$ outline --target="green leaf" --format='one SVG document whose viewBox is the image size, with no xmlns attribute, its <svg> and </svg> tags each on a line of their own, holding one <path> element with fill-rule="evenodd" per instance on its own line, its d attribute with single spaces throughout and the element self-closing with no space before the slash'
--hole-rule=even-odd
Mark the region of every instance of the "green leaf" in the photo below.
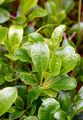
<svg viewBox="0 0 83 120">
<path fill-rule="evenodd" d="M 18 96 L 20 97 L 25 101 L 26 101 L 27 95 L 27 86 L 22 84 L 19 84 L 16 86 L 18 91 Z"/>
<path fill-rule="evenodd" d="M 5 88 L 1 90 L 0 91 L 0 116 L 2 116 L 5 112 L 9 111 L 8 110 L 12 105 L 15 101 L 17 97 L 17 91 L 15 87 L 9 87 Z"/>
<path fill-rule="evenodd" d="M 57 11 L 56 10 L 56 4 L 52 1 L 47 2 L 45 4 L 45 8 L 48 13 L 48 15 L 55 15 Z"/>
<path fill-rule="evenodd" d="M 40 34 L 36 32 L 32 33 L 31 33 L 28 35 L 30 39 L 31 40 L 35 41 L 33 42 L 44 41 L 43 36 Z"/>
<path fill-rule="evenodd" d="M 54 111 L 55 111 L 60 108 L 60 107 L 59 103 L 54 99 L 52 98 L 48 98 L 44 100 L 43 101 L 43 102 L 39 109 L 38 114 L 38 116 L 39 120 L 54 120 L 54 116 L 52 115 L 54 115 Z"/>
<path fill-rule="evenodd" d="M 7 37 L 8 31 L 9 30 L 5 27 L 0 27 L 0 42 L 2 42 L 2 44 Z"/>
<path fill-rule="evenodd" d="M 23 110 L 24 108 L 24 102 L 22 98 L 18 96 L 15 102 L 15 107 L 19 110 Z"/>
<path fill-rule="evenodd" d="M 60 92 L 59 95 L 58 100 L 60 104 L 62 110 L 63 110 L 68 113 L 70 113 L 72 109 L 72 104 L 71 97 L 69 92 Z"/>
<path fill-rule="evenodd" d="M 34 86 L 36 87 L 32 87 L 28 92 L 28 100 L 27 98 L 28 102 L 28 105 L 31 105 L 34 100 L 37 100 L 41 92 L 41 87 L 39 86 Z"/>
<path fill-rule="evenodd" d="M 60 48 L 56 51 L 56 54 L 61 58 L 62 64 L 61 70 L 61 74 L 65 74 L 69 72 L 75 67 L 77 63 L 80 59 L 80 56 L 76 53 L 75 52 L 74 48 L 72 46 L 68 45 L 66 46 L 64 46 Z"/>
<path fill-rule="evenodd" d="M 60 111 L 55 112 L 54 117 L 56 120 L 69 120 L 67 119 L 67 115 L 64 111 L 58 110 Z"/>
<path fill-rule="evenodd" d="M 57 91 L 62 90 L 70 90 L 74 89 L 77 85 L 77 83 L 75 79 L 75 78 L 67 76 L 60 76 L 62 77 L 57 77 L 56 79 L 51 82 L 50 87 L 52 89 Z"/>
<path fill-rule="evenodd" d="M 5 54 L 6 57 L 13 61 L 16 61 L 17 59 L 14 54 Z"/>
<path fill-rule="evenodd" d="M 46 43 L 42 42 L 36 42 L 38 43 L 34 43 L 31 50 L 31 54 L 32 60 L 36 70 L 37 70 L 37 72 L 41 74 L 46 71 L 48 65 L 50 54 L 49 48 L 48 47 Z"/>
<path fill-rule="evenodd" d="M 8 109 L 7 113 L 11 113 L 15 112 L 15 108 L 12 106 Z"/>
<path fill-rule="evenodd" d="M 0 0 L 0 4 L 1 4 L 6 0 Z"/>
<path fill-rule="evenodd" d="M 31 21 L 35 19 L 35 18 L 44 17 L 47 15 L 47 12 L 39 6 L 37 6 L 28 17 L 28 21 Z"/>
<path fill-rule="evenodd" d="M 80 89 L 78 95 L 79 93 L 80 99 L 83 99 L 83 85 Z"/>
<path fill-rule="evenodd" d="M 19 74 L 21 75 L 20 76 L 21 82 L 22 80 L 25 84 L 29 85 L 33 85 L 34 83 L 34 79 L 32 75 L 33 74 L 23 72 Z"/>
<path fill-rule="evenodd" d="M 6 81 L 10 82 L 14 81 L 18 79 L 18 75 L 14 70 L 13 72 L 6 74 L 5 79 Z"/>
<path fill-rule="evenodd" d="M 52 76 L 56 76 L 60 73 L 61 65 L 61 60 L 59 56 L 53 55 L 51 59 L 50 60 L 49 65 L 49 69 Z"/>
<path fill-rule="evenodd" d="M 26 50 L 21 48 L 20 48 L 16 49 L 16 50 L 14 54 L 16 58 L 23 62 L 31 62 L 31 59 L 28 55 Z"/>
<path fill-rule="evenodd" d="M 36 6 L 38 1 L 39 0 L 21 0 L 21 9 L 22 15 L 26 15 L 29 11 L 30 10 Z"/>
<path fill-rule="evenodd" d="M 30 117 L 25 118 L 25 120 L 38 120 L 37 117 L 33 116 L 28 116 Z"/>
<path fill-rule="evenodd" d="M 77 102 L 75 107 L 74 110 L 76 114 L 82 111 L 83 111 L 83 100 L 81 100 Z"/>
<path fill-rule="evenodd" d="M 15 108 L 15 112 L 14 112 L 9 115 L 10 119 L 14 120 L 20 118 L 24 113 L 24 111 L 20 111 L 16 109 Z"/>
<path fill-rule="evenodd" d="M 8 11 L 2 8 L 0 8 L 0 23 L 4 23 L 10 19 L 10 15 Z"/>
<path fill-rule="evenodd" d="M 0 72 L 0 85 L 4 84 L 5 80 L 5 77 L 4 79 L 5 75 L 3 72 Z"/>
<path fill-rule="evenodd" d="M 26 51 L 30 58 L 31 56 L 31 50 L 32 44 L 30 42 L 26 42 L 22 44 L 21 48 L 26 50 Z"/>
<path fill-rule="evenodd" d="M 51 44 L 52 49 L 57 49 L 59 47 L 60 43 L 62 40 L 62 33 L 65 31 L 66 27 L 65 25 L 61 25 L 56 28 L 55 29 L 52 34 L 51 38 L 52 42 L 52 46 Z"/>
<path fill-rule="evenodd" d="M 50 96 L 48 97 L 56 98 L 57 94 L 57 92 L 51 89 L 48 89 L 44 91 L 46 95 Z"/>
<path fill-rule="evenodd" d="M 67 14 L 71 12 L 70 11 L 74 8 L 74 4 L 75 5 L 73 0 L 62 0 L 62 4 L 61 2 L 62 8 L 66 10 Z"/>
<path fill-rule="evenodd" d="M 23 28 L 20 26 L 16 25 L 12 25 L 9 29 L 9 31 L 8 35 L 9 41 L 11 48 L 11 52 L 13 52 L 18 48 L 19 48 L 20 45 L 22 41 L 23 35 Z"/>
</svg>

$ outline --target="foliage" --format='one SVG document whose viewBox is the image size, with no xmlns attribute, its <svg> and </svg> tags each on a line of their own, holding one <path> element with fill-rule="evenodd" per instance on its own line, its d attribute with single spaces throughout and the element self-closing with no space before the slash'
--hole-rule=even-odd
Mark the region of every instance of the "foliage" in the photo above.
<svg viewBox="0 0 83 120">
<path fill-rule="evenodd" d="M 73 8 L 75 4 L 73 0 L 68 1 L 60 0 L 49 0 L 45 2 L 43 7 L 38 4 L 38 0 L 20 0 L 19 3 L 14 0 L 1 0 L 0 5 L 1 12 L 0 13 L 0 42 L 0 120 L 17 120 L 15 119 L 24 120 L 72 120 L 77 115 L 82 112 L 83 108 L 83 88 L 82 86 L 76 94 L 76 88 L 78 84 L 77 76 L 76 79 L 73 74 L 74 70 L 80 77 L 82 82 L 83 75 L 81 74 L 82 67 L 78 67 L 83 65 L 82 60 L 77 52 L 75 48 L 70 41 L 63 39 L 63 34 L 67 28 L 66 23 L 69 23 L 68 19 L 67 14 L 69 14 Z M 16 15 L 12 17 L 11 3 L 18 5 L 15 11 Z M 60 3 L 60 6 L 57 4 Z"/>
</svg>

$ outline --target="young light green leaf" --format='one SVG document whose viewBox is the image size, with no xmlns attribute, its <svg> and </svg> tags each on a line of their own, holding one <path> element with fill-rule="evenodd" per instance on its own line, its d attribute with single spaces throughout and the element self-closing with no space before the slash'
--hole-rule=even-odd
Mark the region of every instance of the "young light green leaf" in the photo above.
<svg viewBox="0 0 83 120">
<path fill-rule="evenodd" d="M 59 56 L 53 55 L 51 59 L 50 60 L 49 65 L 49 69 L 52 76 L 56 76 L 60 73 L 61 65 L 61 60 Z"/>
<path fill-rule="evenodd" d="M 36 32 L 32 33 L 31 33 L 28 35 L 30 39 L 31 40 L 35 42 L 42 41 L 44 41 L 44 39 L 42 35 Z"/>
<path fill-rule="evenodd" d="M 33 63 L 35 67 L 35 68 L 39 74 L 41 74 L 46 71 L 48 65 L 50 54 L 49 48 L 48 47 L 46 43 L 42 42 L 36 42 L 38 43 L 34 43 L 31 50 L 31 55 Z"/>
<path fill-rule="evenodd" d="M 20 48 L 16 49 L 16 50 L 14 54 L 16 58 L 23 62 L 31 62 L 31 59 L 28 55 L 26 50 L 21 48 Z"/>
<path fill-rule="evenodd" d="M 14 54 L 5 54 L 6 57 L 13 61 L 16 61 L 17 59 Z"/>
<path fill-rule="evenodd" d="M 36 86 L 32 88 L 28 91 L 28 100 L 27 98 L 28 102 L 27 100 L 28 104 L 28 105 L 32 106 L 31 105 L 34 100 L 37 100 L 41 92 L 41 87 L 40 86 Z"/>
<path fill-rule="evenodd" d="M 35 19 L 35 18 L 44 17 L 48 14 L 47 13 L 44 9 L 39 6 L 37 6 L 28 17 L 28 21 L 31 21 Z"/>
<path fill-rule="evenodd" d="M 57 94 L 57 92 L 51 89 L 48 89 L 44 91 L 46 95 L 50 96 L 48 97 L 56 98 Z"/>
<path fill-rule="evenodd" d="M 60 76 L 62 77 L 57 77 L 55 81 L 54 79 L 50 85 L 50 88 L 57 91 L 62 90 L 70 90 L 74 89 L 77 85 L 77 83 L 75 79 L 75 78 L 67 76 Z"/>
<path fill-rule="evenodd" d="M 33 85 L 34 84 L 34 80 L 33 76 L 29 73 L 22 72 L 21 71 L 20 76 L 21 82 L 22 80 L 25 84 L 29 85 Z"/>
<path fill-rule="evenodd" d="M 80 59 L 80 56 L 76 53 L 75 52 L 74 48 L 72 46 L 68 45 L 66 46 L 64 46 L 58 49 L 56 52 L 57 55 L 60 56 L 62 62 L 61 73 L 61 74 L 65 74 L 69 72 L 75 67 L 77 63 Z"/>
<path fill-rule="evenodd" d="M 62 40 L 62 33 L 65 31 L 66 27 L 65 25 L 61 25 L 56 28 L 55 29 L 52 34 L 51 38 L 52 42 L 52 47 L 51 45 L 52 49 L 57 49 L 59 47 L 60 43 Z"/>
<path fill-rule="evenodd" d="M 26 15 L 29 11 L 30 10 L 36 6 L 38 1 L 39 0 L 21 0 L 21 9 L 22 15 Z"/>
<path fill-rule="evenodd" d="M 0 0 L 0 4 L 1 4 L 6 0 Z"/>
<path fill-rule="evenodd" d="M 6 27 L 0 27 L 0 42 L 4 44 L 4 40 L 7 38 L 8 30 Z"/>
<path fill-rule="evenodd" d="M 25 118 L 25 120 L 38 120 L 37 117 L 33 116 L 28 116 L 30 117 Z"/>
<path fill-rule="evenodd" d="M 10 19 L 10 15 L 8 11 L 2 8 L 0 8 L 0 23 L 4 23 Z"/>
<path fill-rule="evenodd" d="M 26 50 L 26 51 L 30 58 L 31 56 L 31 51 L 32 43 L 28 42 L 24 42 L 21 47 L 21 48 Z"/>
<path fill-rule="evenodd" d="M 68 120 L 67 115 L 64 111 L 60 110 L 56 112 L 55 111 L 54 118 L 57 120 Z"/>
<path fill-rule="evenodd" d="M 1 117 L 4 113 L 8 111 L 8 110 L 15 101 L 17 97 L 17 91 L 15 87 L 8 87 L 6 88 L 5 88 L 1 90 L 0 91 L 0 115 Z"/>
<path fill-rule="evenodd" d="M 43 101 L 43 102 L 39 109 L 38 114 L 38 116 L 39 120 L 54 120 L 54 116 L 52 115 L 54 115 L 54 111 L 60 108 L 60 106 L 58 102 L 53 98 L 48 98 L 44 100 Z"/>
<path fill-rule="evenodd" d="M 20 26 L 16 25 L 12 25 L 9 29 L 9 31 L 8 35 L 9 41 L 11 48 L 11 52 L 13 52 L 18 48 L 19 48 L 20 45 L 22 41 L 23 35 L 23 28 Z"/>
</svg>

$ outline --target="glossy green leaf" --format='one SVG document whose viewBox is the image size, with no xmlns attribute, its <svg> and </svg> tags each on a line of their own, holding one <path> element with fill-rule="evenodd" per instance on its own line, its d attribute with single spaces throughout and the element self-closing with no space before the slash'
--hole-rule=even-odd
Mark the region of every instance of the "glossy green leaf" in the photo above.
<svg viewBox="0 0 83 120">
<path fill-rule="evenodd" d="M 0 91 L 0 116 L 2 116 L 5 112 L 9 111 L 8 110 L 12 105 L 15 101 L 17 97 L 17 91 L 15 87 L 9 87 L 5 88 L 1 90 Z"/>
<path fill-rule="evenodd" d="M 56 28 L 55 29 L 52 34 L 51 38 L 52 42 L 52 46 L 51 44 L 52 49 L 57 49 L 59 47 L 60 43 L 62 40 L 62 33 L 65 31 L 66 27 L 65 25 L 61 25 Z"/>
<path fill-rule="evenodd" d="M 34 43 L 31 50 L 31 54 L 32 60 L 36 70 L 37 70 L 37 72 L 41 74 L 46 71 L 48 65 L 50 54 L 49 48 L 48 47 L 46 43 L 42 42 L 36 42 L 38 43 Z"/>
<path fill-rule="evenodd" d="M 67 119 L 67 115 L 64 111 L 58 110 L 60 111 L 55 112 L 54 117 L 56 120 L 69 120 Z"/>
<path fill-rule="evenodd" d="M 29 11 L 30 10 L 36 6 L 38 1 L 39 0 L 21 0 L 21 9 L 22 15 L 26 15 Z"/>
<path fill-rule="evenodd" d="M 80 89 L 78 95 L 79 93 L 80 99 L 83 99 L 83 85 Z"/>
<path fill-rule="evenodd" d="M 54 54 L 50 60 L 49 67 L 50 72 L 52 76 L 56 76 L 60 73 L 61 65 L 61 61 L 60 57 L 59 57 L 55 55 Z"/>
<path fill-rule="evenodd" d="M 37 6 L 28 17 L 28 21 L 32 21 L 33 20 L 36 18 L 45 17 L 47 14 L 47 12 L 39 6 Z"/>
<path fill-rule="evenodd" d="M 13 52 L 18 48 L 19 48 L 20 45 L 22 41 L 23 35 L 23 28 L 20 26 L 16 25 L 12 25 L 9 29 L 8 38 L 9 38 L 9 42 L 11 47 L 11 51 L 9 52 Z"/>
<path fill-rule="evenodd" d="M 70 113 L 72 109 L 72 105 L 71 96 L 69 92 L 60 92 L 59 95 L 58 99 L 62 110 L 63 110 L 68 113 Z"/>
<path fill-rule="evenodd" d="M 27 100 L 29 101 L 27 101 L 30 106 L 34 100 L 37 100 L 41 92 L 41 87 L 39 86 L 34 86 L 36 87 L 32 87 L 28 92 L 28 99 Z"/>
<path fill-rule="evenodd" d="M 0 23 L 4 23 L 10 19 L 10 15 L 8 11 L 2 8 L 0 8 Z"/>
<path fill-rule="evenodd" d="M 8 31 L 9 30 L 5 27 L 0 27 L 0 42 L 2 42 L 2 44 L 7 37 Z"/>
<path fill-rule="evenodd" d="M 75 52 L 74 48 L 71 46 L 67 45 L 67 46 L 64 47 L 64 46 L 58 49 L 56 52 L 57 55 L 60 56 L 62 62 L 61 73 L 61 74 L 65 74 L 69 72 L 75 67 L 77 63 L 80 59 L 80 56 L 76 53 Z"/>
<path fill-rule="evenodd" d="M 52 81 L 50 86 L 51 88 L 52 89 L 57 91 L 60 90 L 70 90 L 74 89 L 77 85 L 77 83 L 75 79 L 75 78 L 67 76 L 60 76 L 62 77 L 57 77 L 56 79 Z"/>
<path fill-rule="evenodd" d="M 58 102 L 54 99 L 52 98 L 48 98 L 44 100 L 43 101 L 43 102 L 39 109 L 38 114 L 38 116 L 39 120 L 54 120 L 54 111 L 60 108 L 60 106 Z"/>
<path fill-rule="evenodd" d="M 28 116 L 30 117 L 25 118 L 25 120 L 38 120 L 37 117 L 33 116 Z"/>
<path fill-rule="evenodd" d="M 16 58 L 23 62 L 31 62 L 31 60 L 27 53 L 28 52 L 24 49 L 20 48 L 18 50 L 17 48 L 14 54 Z"/>
<path fill-rule="evenodd" d="M 83 100 L 81 100 L 77 102 L 75 108 L 74 109 L 76 114 L 82 111 L 83 111 Z"/>
<path fill-rule="evenodd" d="M 34 79 L 32 75 L 33 74 L 23 72 L 19 74 L 21 75 L 20 76 L 21 82 L 22 80 L 25 84 L 29 85 L 33 85 L 34 83 Z"/>
<path fill-rule="evenodd" d="M 20 97 L 25 101 L 27 97 L 27 86 L 22 84 L 21 85 L 19 84 L 16 86 L 18 91 L 18 96 Z"/>
<path fill-rule="evenodd" d="M 44 41 L 43 36 L 40 34 L 36 32 L 32 33 L 31 33 L 28 35 L 30 39 L 31 40 L 35 42 L 42 41 Z"/>
</svg>

